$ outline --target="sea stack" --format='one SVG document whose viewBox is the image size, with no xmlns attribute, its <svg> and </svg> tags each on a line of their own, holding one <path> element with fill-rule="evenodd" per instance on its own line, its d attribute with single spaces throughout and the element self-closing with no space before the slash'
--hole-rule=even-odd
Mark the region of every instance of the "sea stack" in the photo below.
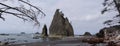
<svg viewBox="0 0 120 46">
<path fill-rule="evenodd" d="M 68 36 L 74 36 L 74 33 L 73 28 L 68 19 L 69 18 L 64 18 L 64 14 L 63 13 L 58 10 L 60 9 L 57 9 L 55 13 L 51 24 L 49 30 L 49 36 L 53 37 L 57 37 L 61 36 L 59 37 Z"/>
<path fill-rule="evenodd" d="M 44 27 L 43 26 L 41 37 L 47 37 L 48 36 L 47 31 L 47 26 L 45 24 Z"/>
</svg>

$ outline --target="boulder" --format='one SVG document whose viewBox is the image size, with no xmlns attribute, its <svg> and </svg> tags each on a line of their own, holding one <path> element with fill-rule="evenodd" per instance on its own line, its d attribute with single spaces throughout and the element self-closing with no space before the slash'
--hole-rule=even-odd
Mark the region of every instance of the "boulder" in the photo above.
<svg viewBox="0 0 120 46">
<path fill-rule="evenodd" d="M 61 12 L 59 12 L 59 9 L 57 9 L 54 15 L 52 22 L 50 26 L 49 31 L 50 36 L 58 36 L 56 37 L 61 36 L 74 36 L 73 28 L 68 19 L 66 18 L 64 18 L 64 14 Z"/>
<path fill-rule="evenodd" d="M 96 35 L 98 37 L 105 37 L 107 35 L 120 35 L 120 25 L 116 25 L 114 26 L 106 27 L 100 30 Z"/>
<path fill-rule="evenodd" d="M 92 36 L 90 32 L 86 32 L 85 31 L 84 36 Z"/>
<path fill-rule="evenodd" d="M 47 31 L 47 26 L 45 24 L 44 27 L 43 26 L 41 37 L 47 37 L 48 36 Z"/>
</svg>

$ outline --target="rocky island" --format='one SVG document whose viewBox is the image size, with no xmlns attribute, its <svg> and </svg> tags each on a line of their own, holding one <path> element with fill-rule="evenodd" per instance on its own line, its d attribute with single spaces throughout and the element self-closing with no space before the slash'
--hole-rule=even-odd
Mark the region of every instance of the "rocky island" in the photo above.
<svg viewBox="0 0 120 46">
<path fill-rule="evenodd" d="M 73 28 L 67 17 L 65 18 L 64 19 L 64 14 L 63 13 L 58 10 L 60 9 L 57 9 L 55 13 L 51 24 L 49 30 L 49 36 L 52 37 L 59 37 L 70 36 L 74 36 L 74 33 Z"/>
</svg>

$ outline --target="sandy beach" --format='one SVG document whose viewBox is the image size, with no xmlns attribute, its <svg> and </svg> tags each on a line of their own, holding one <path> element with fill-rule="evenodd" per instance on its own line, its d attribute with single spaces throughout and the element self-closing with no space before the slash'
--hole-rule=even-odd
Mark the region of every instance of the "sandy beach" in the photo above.
<svg viewBox="0 0 120 46">
<path fill-rule="evenodd" d="M 9 45 L 5 45 L 8 46 L 91 46 L 93 44 L 85 43 L 81 42 L 81 39 L 63 39 L 65 40 L 60 40 L 52 41 L 40 42 L 28 43 L 19 44 Z M 99 44 L 95 44 L 98 46 L 106 46 L 106 44 L 101 43 Z"/>
<path fill-rule="evenodd" d="M 21 44 L 9 45 L 10 46 L 80 46 L 81 44 L 81 42 L 79 41 L 73 40 L 75 41 L 55 41 L 45 42 L 41 42 L 29 43 Z M 83 44 L 86 45 L 88 43 Z"/>
</svg>

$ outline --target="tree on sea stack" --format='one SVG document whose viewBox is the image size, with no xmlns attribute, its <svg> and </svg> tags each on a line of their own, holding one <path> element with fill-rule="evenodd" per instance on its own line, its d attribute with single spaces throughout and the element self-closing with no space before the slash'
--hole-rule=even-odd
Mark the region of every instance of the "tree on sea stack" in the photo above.
<svg viewBox="0 0 120 46">
<path fill-rule="evenodd" d="M 8 15 L 9 13 L 12 17 L 12 15 L 25 21 L 32 21 L 35 25 L 39 26 L 40 24 L 38 20 L 38 18 L 41 18 L 37 16 L 45 16 L 45 13 L 40 9 L 36 6 L 35 6 L 29 2 L 32 0 L 0 0 L 0 18 L 5 21 L 5 17 L 4 19 L 3 15 Z M 8 3 L 12 2 L 13 4 L 12 5 L 6 3 L 6 2 L 10 2 Z M 13 3 L 18 3 L 16 4 Z M 13 7 L 13 5 L 14 5 L 14 6 Z M 26 6 L 27 6 L 27 7 L 26 8 Z"/>
</svg>

